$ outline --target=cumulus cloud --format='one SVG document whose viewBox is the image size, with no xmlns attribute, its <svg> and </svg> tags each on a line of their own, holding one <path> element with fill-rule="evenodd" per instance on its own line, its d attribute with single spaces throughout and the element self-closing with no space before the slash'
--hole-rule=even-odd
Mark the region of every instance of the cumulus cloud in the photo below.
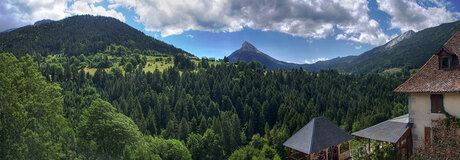
<svg viewBox="0 0 460 160">
<path fill-rule="evenodd" d="M 337 40 L 349 40 L 361 43 L 365 43 L 375 45 L 381 45 L 389 41 L 389 36 L 384 33 L 381 28 L 379 23 L 375 20 L 370 18 L 368 14 L 369 10 L 368 6 L 368 2 L 365 0 L 339 0 L 340 4 L 345 8 L 349 10 L 354 19 L 352 19 L 351 23 L 337 24 L 337 27 L 345 33 L 338 34 L 336 37 Z"/>
<path fill-rule="evenodd" d="M 319 61 L 325 61 L 330 59 L 323 57 L 319 57 L 321 58 L 317 58 L 312 60 L 305 60 L 304 63 L 311 64 L 315 63 Z"/>
<path fill-rule="evenodd" d="M 186 37 L 190 38 L 194 38 L 194 36 L 190 34 L 189 33 Z"/>
<path fill-rule="evenodd" d="M 147 31 L 159 31 L 163 37 L 173 35 L 181 34 L 187 30 L 218 31 L 237 31 L 242 29 L 242 25 L 238 18 L 232 16 L 230 6 L 232 1 L 226 0 L 157 0 L 153 1 L 147 0 L 135 0 L 128 2 L 121 0 L 111 0 L 113 4 L 109 6 L 113 8 L 122 6 L 129 8 L 134 8 L 135 13 L 139 16 L 137 20 L 142 23 Z"/>
<path fill-rule="evenodd" d="M 67 7 L 67 0 L 9 0 L 5 0 L 0 3 L 0 19 L 2 23 L 0 25 L 0 30 L 3 30 L 11 28 L 18 27 L 28 24 L 31 24 L 38 20 L 47 19 L 58 20 L 70 15 L 70 14 L 65 11 Z"/>
<path fill-rule="evenodd" d="M 385 12 L 391 16 L 391 28 L 395 28 L 400 29 L 402 33 L 411 30 L 418 31 L 426 28 L 436 26 L 442 23 L 450 22 L 455 21 L 459 17 L 459 13 L 455 12 L 448 11 L 445 4 L 437 0 L 431 0 L 432 5 L 428 8 L 426 5 L 420 6 L 416 1 L 410 0 L 376 0 L 379 5 L 379 9 Z"/>
<path fill-rule="evenodd" d="M 107 9 L 101 6 L 95 6 L 95 3 L 98 3 L 104 0 L 101 0 L 34 0 L 5 0 L 0 3 L 0 24 L 0 31 L 12 28 L 20 27 L 25 25 L 32 24 L 37 21 L 44 19 L 59 20 L 72 15 L 83 14 L 99 15 L 106 16 L 110 16 L 118 19 L 125 22 L 125 18 L 123 14 L 112 9 Z M 69 3 L 71 5 L 69 8 Z"/>
<path fill-rule="evenodd" d="M 362 48 L 362 46 L 360 45 L 354 47 L 356 50 L 357 48 L 357 50 Z"/>
<path fill-rule="evenodd" d="M 102 1 L 100 0 L 79 0 L 81 1 L 76 1 L 71 5 L 69 9 L 69 13 L 76 15 L 81 15 L 86 14 L 103 16 L 107 16 L 116 18 L 124 22 L 125 20 L 125 18 L 123 14 L 114 10 L 115 9 L 107 9 L 101 6 L 96 6 L 93 4 Z"/>
<path fill-rule="evenodd" d="M 382 32 L 377 21 L 370 19 L 367 13 L 369 10 L 367 6 L 367 1 L 363 0 L 358 1 L 354 0 L 311 0 L 307 1 L 295 0 L 266 0 L 262 1 L 244 0 L 158 0 L 154 1 L 144 0 L 134 0 L 130 1 L 118 0 L 110 0 L 112 8 L 123 6 L 134 10 L 138 16 L 138 21 L 144 24 L 146 31 L 156 31 L 161 32 L 162 37 L 172 35 L 181 34 L 185 31 L 190 30 L 219 31 L 229 32 L 241 30 L 244 26 L 265 31 L 277 31 L 300 37 L 316 39 L 334 35 L 336 27 L 345 32 L 336 38 L 371 44 L 383 44 L 390 38 Z"/>
</svg>

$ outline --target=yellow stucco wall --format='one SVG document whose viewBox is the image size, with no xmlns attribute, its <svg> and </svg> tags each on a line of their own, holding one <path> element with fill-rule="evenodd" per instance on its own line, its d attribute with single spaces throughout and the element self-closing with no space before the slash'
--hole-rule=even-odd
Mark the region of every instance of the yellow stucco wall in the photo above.
<svg viewBox="0 0 460 160">
<path fill-rule="evenodd" d="M 437 120 L 445 118 L 444 114 L 436 113 L 431 113 L 431 101 L 430 94 L 410 94 L 408 99 L 409 103 L 409 120 L 414 124 L 412 130 L 412 137 L 413 141 L 414 149 L 424 146 L 425 142 L 425 127 L 432 127 L 431 120 Z M 451 106 L 447 107 L 445 108 L 456 108 Z M 460 100 L 459 98 L 457 104 L 460 104 Z"/>
<path fill-rule="evenodd" d="M 412 130 L 412 134 L 414 149 L 423 146 L 425 143 L 425 127 L 432 127 L 431 120 L 437 120 L 446 118 L 444 114 L 435 113 L 431 113 L 431 103 L 430 94 L 410 94 L 408 99 L 409 105 L 408 110 L 409 108 L 409 117 L 410 122 L 414 123 Z M 449 93 L 447 94 L 443 94 L 443 101 L 445 110 L 450 114 L 460 118 L 460 93 Z"/>
<path fill-rule="evenodd" d="M 444 105 L 446 112 L 447 112 L 452 115 L 458 117 L 456 118 L 460 118 L 460 94 L 457 94 L 451 93 L 449 94 L 444 94 Z"/>
</svg>

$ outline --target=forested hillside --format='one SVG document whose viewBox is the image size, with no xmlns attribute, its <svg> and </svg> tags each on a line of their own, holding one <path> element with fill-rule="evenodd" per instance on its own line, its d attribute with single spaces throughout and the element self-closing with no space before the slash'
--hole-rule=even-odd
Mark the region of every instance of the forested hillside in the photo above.
<svg viewBox="0 0 460 160">
<path fill-rule="evenodd" d="M 114 18 L 98 16 L 82 15 L 84 16 L 73 16 L 59 21 L 43 23 L 39 25 L 31 25 L 19 28 L 12 31 L 0 34 L 0 52 L 7 52 L 15 54 L 17 56 L 22 56 L 26 54 L 46 56 L 63 53 L 68 56 L 78 56 L 81 54 L 89 55 L 103 52 L 108 46 L 113 44 L 126 46 L 132 49 L 138 49 L 142 50 L 144 54 L 160 53 L 174 55 L 180 53 L 189 53 L 151 37 Z"/>
<path fill-rule="evenodd" d="M 369 54 L 373 49 L 356 57 L 355 59 L 366 59 L 353 64 L 349 64 L 342 62 L 335 62 L 336 67 L 332 67 L 344 72 L 359 73 L 380 73 L 392 68 L 401 68 L 405 67 L 411 69 L 416 68 L 420 68 L 450 37 L 460 30 L 460 21 L 447 23 L 434 27 L 425 29 L 416 33 L 409 39 L 404 40 L 400 42 L 392 48 L 368 58 Z M 378 50 L 378 47 L 374 48 Z M 334 61 L 335 59 L 330 60 Z"/>
<path fill-rule="evenodd" d="M 296 69 L 289 71 L 281 70 L 267 71 L 257 62 L 213 63 L 206 61 L 190 61 L 181 54 L 173 56 L 155 55 L 149 59 L 159 60 L 161 65 L 169 63 L 174 64 L 167 68 L 156 68 L 152 71 L 144 71 L 152 66 L 147 57 L 138 53 L 124 54 L 135 50 L 122 46 L 112 45 L 98 55 L 58 56 L 37 57 L 34 63 L 31 56 L 26 56 L 18 60 L 11 54 L 1 54 L 0 87 L 0 97 L 2 101 L 0 137 L 1 150 L 0 159 L 23 159 L 31 156 L 40 159 L 86 159 L 105 158 L 140 159 L 232 159 L 255 157 L 273 159 L 285 158 L 286 151 L 282 144 L 287 138 L 316 116 L 325 116 L 348 132 L 356 131 L 392 117 L 403 114 L 407 111 L 405 97 L 400 95 L 393 95 L 392 90 L 410 75 L 406 69 L 398 75 L 380 75 L 374 74 L 364 75 L 342 74 L 334 70 L 325 70 L 318 72 L 310 72 Z M 125 48 L 124 52 L 118 53 L 115 48 Z M 87 72 L 92 69 L 97 70 L 93 73 Z"/>
</svg>

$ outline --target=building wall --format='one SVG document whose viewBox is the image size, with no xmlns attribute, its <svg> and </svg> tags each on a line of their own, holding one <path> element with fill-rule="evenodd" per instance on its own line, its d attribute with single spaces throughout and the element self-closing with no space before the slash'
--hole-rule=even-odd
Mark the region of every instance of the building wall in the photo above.
<svg viewBox="0 0 460 160">
<path fill-rule="evenodd" d="M 432 127 L 431 122 L 432 120 L 443 119 L 445 115 L 438 113 L 431 113 L 431 105 L 430 94 L 410 94 L 408 99 L 409 103 L 408 110 L 409 108 L 409 121 L 413 123 L 412 131 L 413 147 L 414 151 L 417 148 L 424 146 L 425 142 L 425 127 Z"/>
<path fill-rule="evenodd" d="M 449 94 L 444 94 L 444 104 L 446 112 L 447 112 L 452 115 L 456 117 L 460 118 L 460 94 L 451 93 Z"/>
</svg>

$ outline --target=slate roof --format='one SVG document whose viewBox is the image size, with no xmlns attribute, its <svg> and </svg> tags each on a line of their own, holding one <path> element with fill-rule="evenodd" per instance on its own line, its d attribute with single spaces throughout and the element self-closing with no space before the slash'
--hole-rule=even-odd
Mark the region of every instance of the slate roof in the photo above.
<svg viewBox="0 0 460 160">
<path fill-rule="evenodd" d="M 437 52 L 421 67 L 419 71 L 405 82 L 399 86 L 394 90 L 394 93 L 460 93 L 460 65 L 458 64 L 460 55 L 460 32 L 457 32 L 443 45 L 439 48 Z M 439 55 L 451 55 L 453 58 L 453 66 L 451 70 L 445 70 L 439 69 Z"/>
<path fill-rule="evenodd" d="M 410 123 L 409 122 L 408 114 L 404 115 L 396 118 L 385 121 L 370 127 L 351 134 L 354 136 L 386 142 L 395 143 L 401 138 L 406 131 L 410 129 L 412 124 Z"/>
<path fill-rule="evenodd" d="M 323 150 L 328 147 L 338 145 L 354 138 L 326 118 L 322 116 L 312 119 L 311 121 L 298 131 L 286 141 L 282 144 L 285 146 L 307 154 L 315 153 Z"/>
</svg>

